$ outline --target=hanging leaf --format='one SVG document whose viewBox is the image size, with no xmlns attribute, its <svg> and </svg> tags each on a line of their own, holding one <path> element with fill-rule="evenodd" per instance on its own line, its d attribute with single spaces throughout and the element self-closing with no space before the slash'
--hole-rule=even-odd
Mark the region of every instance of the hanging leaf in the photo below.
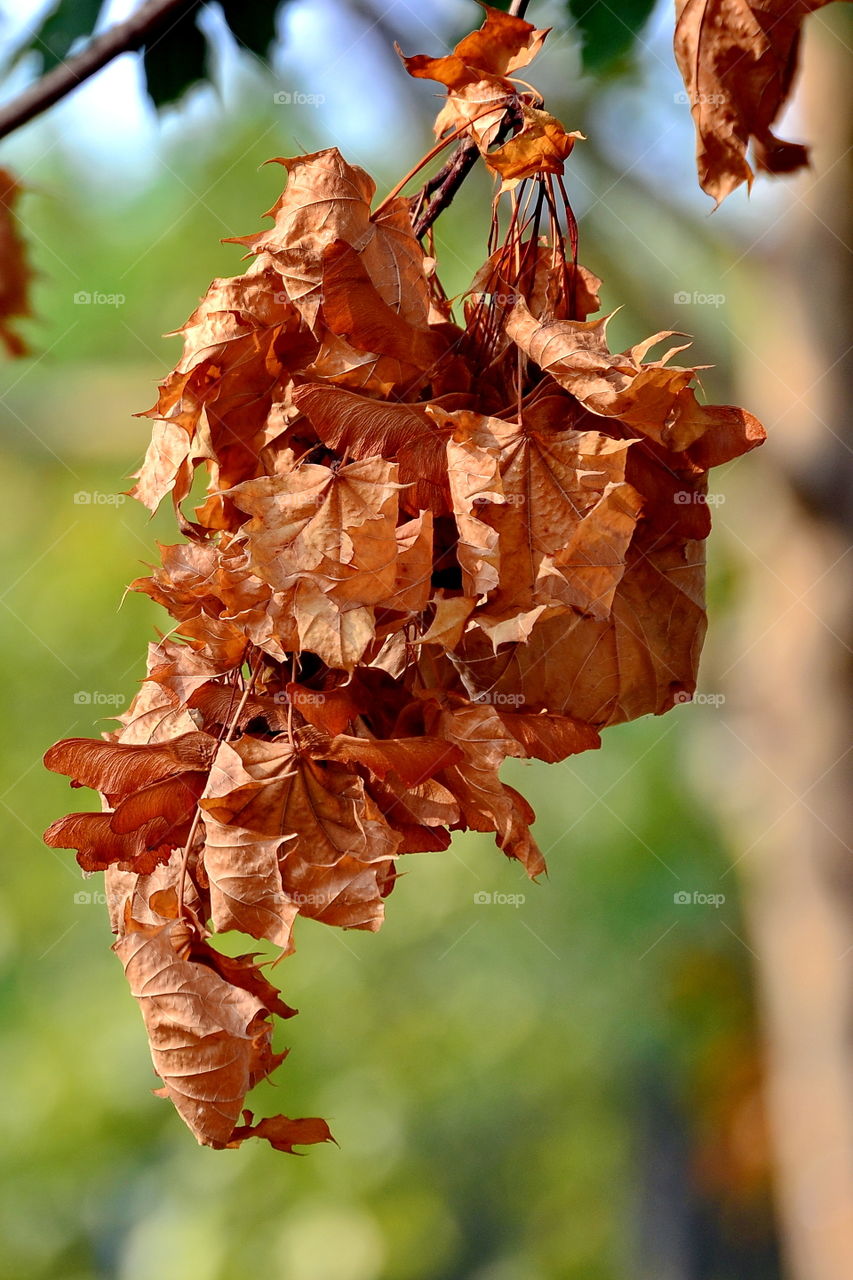
<svg viewBox="0 0 853 1280">
<path fill-rule="evenodd" d="M 697 138 L 697 164 L 700 186 L 719 203 L 744 181 L 750 188 L 755 175 L 746 155 L 751 142 L 755 168 L 773 174 L 790 173 L 808 163 L 808 150 L 803 144 L 780 140 L 771 131 L 789 96 L 798 63 L 801 26 L 808 14 L 822 7 L 828 0 L 764 0 L 760 3 L 723 0 L 676 0 L 675 52 L 692 112 Z"/>
<path fill-rule="evenodd" d="M 22 237 L 16 207 L 22 190 L 15 177 L 8 170 L 0 169 L 0 338 L 10 356 L 17 357 L 27 354 L 26 344 L 9 322 L 30 314 L 29 295 L 32 273 L 27 260 L 26 246 Z"/>
</svg>

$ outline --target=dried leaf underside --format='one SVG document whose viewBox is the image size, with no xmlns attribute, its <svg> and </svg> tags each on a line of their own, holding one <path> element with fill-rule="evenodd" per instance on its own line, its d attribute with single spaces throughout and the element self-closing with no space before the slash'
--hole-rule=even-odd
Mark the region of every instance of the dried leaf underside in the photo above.
<svg viewBox="0 0 853 1280">
<path fill-rule="evenodd" d="M 700 186 L 719 203 L 744 182 L 751 188 L 755 170 L 775 175 L 790 173 L 808 164 L 808 149 L 804 144 L 782 140 L 771 131 L 789 98 L 798 66 L 802 24 L 809 14 L 823 7 L 829 0 L 676 0 L 675 56 L 684 81 L 696 131 L 698 177 Z M 751 146 L 752 166 L 747 158 Z"/>
</svg>

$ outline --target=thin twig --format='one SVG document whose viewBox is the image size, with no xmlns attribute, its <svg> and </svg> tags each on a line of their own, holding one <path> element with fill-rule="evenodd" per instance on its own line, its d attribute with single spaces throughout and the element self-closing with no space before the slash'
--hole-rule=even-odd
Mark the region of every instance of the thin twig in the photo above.
<svg viewBox="0 0 853 1280">
<path fill-rule="evenodd" d="M 485 109 L 468 120 L 447 136 L 440 139 L 436 145 L 420 159 L 383 199 L 373 212 L 372 217 L 376 217 L 402 190 L 414 176 L 449 144 L 464 134 L 471 124 L 486 115 L 493 113 L 496 107 L 490 103 Z M 436 179 L 428 180 L 424 190 Z"/>
<path fill-rule="evenodd" d="M 479 152 L 475 143 L 469 139 L 463 142 L 433 178 L 426 184 L 417 198 L 417 214 L 413 219 L 415 234 L 420 238 L 428 231 L 441 212 L 447 208 L 476 162 Z"/>
<path fill-rule="evenodd" d="M 138 50 L 147 44 L 172 20 L 199 6 L 202 0 L 149 0 L 124 21 L 113 26 L 95 38 L 78 53 L 66 59 L 0 109 L 0 139 L 8 135 L 66 97 L 82 84 L 120 55 Z"/>
<path fill-rule="evenodd" d="M 123 22 L 114 25 L 92 40 L 78 53 L 64 60 L 0 109 L 0 139 L 4 138 L 66 97 L 121 54 L 137 51 L 152 41 L 171 20 L 201 6 L 202 0 L 148 0 Z M 523 17 L 530 0 L 514 0 L 508 9 L 511 15 Z"/>
<path fill-rule="evenodd" d="M 465 139 L 441 169 L 425 185 L 416 199 L 413 223 L 416 235 L 420 238 L 427 232 L 436 219 L 450 204 L 473 167 L 480 153 L 476 143 L 469 139 Z M 505 108 L 504 122 L 497 133 L 495 141 L 499 143 L 505 140 L 508 132 L 516 130 L 520 125 L 516 117 L 517 109 L 511 101 Z"/>
</svg>

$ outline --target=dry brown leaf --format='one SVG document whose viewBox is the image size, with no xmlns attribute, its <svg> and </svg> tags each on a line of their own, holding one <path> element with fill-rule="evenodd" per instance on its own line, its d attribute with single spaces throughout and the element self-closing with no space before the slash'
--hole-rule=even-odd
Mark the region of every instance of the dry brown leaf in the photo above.
<svg viewBox="0 0 853 1280">
<path fill-rule="evenodd" d="M 244 1123 L 233 1130 L 229 1147 L 236 1147 L 248 1137 L 258 1137 L 268 1141 L 273 1148 L 293 1154 L 294 1147 L 334 1140 L 326 1122 L 318 1118 L 291 1119 L 282 1115 L 263 1118 L 255 1122 L 250 1110 L 243 1111 Z"/>
<path fill-rule="evenodd" d="M 539 759 L 551 763 L 556 763 L 572 755 L 586 750 L 599 748 L 601 744 L 600 734 L 592 726 L 565 716 L 546 713 L 533 714 L 497 708 L 497 712 L 504 727 L 521 747 L 526 757 Z"/>
<path fill-rule="evenodd" d="M 153 511 L 170 491 L 177 510 L 190 491 L 195 468 L 204 462 L 211 473 L 211 490 L 225 489 L 256 473 L 260 454 L 282 431 L 276 404 L 287 399 L 291 382 L 290 370 L 313 357 L 318 345 L 308 332 L 300 332 L 301 318 L 287 298 L 280 275 L 266 262 L 260 260 L 243 277 L 213 281 L 204 300 L 179 332 L 184 338 L 184 355 L 173 373 L 162 383 L 158 403 L 145 415 L 156 419 L 152 440 L 132 494 Z"/>
<path fill-rule="evenodd" d="M 8 170 L 0 168 L 0 338 L 10 356 L 17 357 L 27 354 L 27 345 L 9 322 L 30 315 L 29 294 L 32 272 L 27 262 L 26 247 L 21 234 L 16 209 L 22 189 L 16 178 Z"/>
<path fill-rule="evenodd" d="M 393 833 L 366 797 L 363 781 L 354 772 L 333 761 L 323 762 L 296 751 L 286 742 L 265 742 L 247 735 L 232 745 L 222 744 L 211 772 L 208 790 L 201 803 L 204 811 L 221 822 L 273 838 L 293 837 L 282 856 L 328 867 L 345 857 L 364 863 L 386 860 L 393 856 L 396 844 Z"/>
<path fill-rule="evenodd" d="M 525 754 L 519 742 L 504 726 L 493 706 L 475 705 L 456 708 L 427 707 L 426 723 L 429 729 L 457 747 L 461 754 L 461 760 L 448 766 L 437 776 L 458 801 L 465 825 L 474 830 L 495 832 L 498 844 L 508 856 L 520 860 L 532 879 L 545 870 L 545 862 L 527 828 L 534 817 L 533 811 L 515 792 L 500 781 L 498 772 L 505 757 Z"/>
<path fill-rule="evenodd" d="M 562 174 L 566 160 L 571 153 L 576 140 L 583 140 L 583 134 L 576 131 L 569 133 L 557 119 L 548 112 L 523 104 L 521 108 L 522 129 L 507 142 L 489 151 L 485 157 L 487 166 L 503 179 L 504 187 L 539 173 Z"/>
<path fill-rule="evenodd" d="M 457 667 L 472 698 L 486 697 L 528 711 L 555 711 L 597 727 L 664 712 L 693 693 L 706 622 L 704 608 L 704 545 L 700 542 L 632 549 L 608 619 L 600 621 L 570 613 L 538 621 L 526 642 L 506 645 L 495 654 L 491 643 L 478 629 L 466 633 L 458 650 Z"/>
<path fill-rule="evenodd" d="M 791 172 L 808 163 L 808 150 L 803 144 L 782 141 L 771 131 L 788 98 L 797 68 L 801 27 L 808 14 L 824 6 L 825 0 L 676 0 L 675 56 L 684 81 L 696 130 L 699 185 L 719 203 L 744 181 L 750 188 L 755 174 L 746 157 L 751 142 L 756 168 L 775 174 Z"/>
<path fill-rule="evenodd" d="M 218 933 L 234 928 L 259 939 L 266 938 L 288 952 L 293 949 L 291 935 L 298 908 L 283 891 L 279 863 L 279 853 L 285 836 L 265 838 L 238 826 L 221 824 L 208 813 L 204 817 L 204 837 L 203 864 L 208 878 L 213 927 Z"/>
<path fill-rule="evenodd" d="M 278 161 L 289 173 L 285 191 L 269 214 L 276 221 L 273 228 L 238 240 L 280 272 L 285 293 L 310 327 L 320 335 L 318 323 L 322 295 L 324 254 L 335 242 L 343 242 L 356 252 L 383 302 L 417 330 L 425 327 L 429 316 L 429 293 L 426 281 L 423 250 L 412 230 L 406 199 L 391 200 L 374 218 L 370 211 L 376 184 L 361 168 L 347 164 L 336 147 L 315 153 Z"/>
<path fill-rule="evenodd" d="M 448 465 L 460 536 L 459 558 L 463 573 L 463 588 L 468 596 L 490 592 L 489 613 L 494 616 L 524 614 L 538 605 L 564 604 L 603 618 L 608 614 L 641 506 L 640 496 L 624 480 L 630 441 L 614 440 L 594 432 L 583 433 L 539 427 L 535 421 L 507 422 L 462 411 L 450 415 L 457 428 L 448 446 Z"/>
<path fill-rule="evenodd" d="M 396 578 L 397 469 L 393 463 L 376 458 L 332 468 L 310 463 L 290 473 L 249 481 L 229 492 L 236 506 L 253 517 L 242 529 L 253 573 L 277 590 L 288 590 L 300 579 L 313 579 L 334 597 L 340 594 L 350 604 L 369 605 L 381 602 L 392 592 Z M 294 601 L 298 623 L 299 600 Z"/>
<path fill-rule="evenodd" d="M 456 45 L 453 54 L 434 59 L 425 55 L 401 56 L 408 73 L 414 77 L 435 80 L 448 88 L 448 101 L 434 124 L 437 138 L 469 123 L 472 136 L 484 150 L 493 141 L 502 120 L 505 106 L 517 93 L 510 75 L 526 66 L 538 55 L 548 30 L 538 30 L 520 18 L 484 5 L 486 20 L 481 30 L 472 32 Z M 489 103 L 495 103 L 495 110 L 488 111 Z"/>
<path fill-rule="evenodd" d="M 219 955 L 199 942 L 191 959 L 182 958 L 176 951 L 173 935 L 181 921 L 171 921 L 159 926 L 142 925 L 130 918 L 115 946 L 132 992 L 139 1003 L 148 1035 L 154 1069 L 164 1082 L 164 1091 L 201 1144 L 222 1148 L 231 1142 L 247 1092 L 274 1069 L 285 1056 L 272 1051 L 269 1008 L 255 995 L 234 985 L 218 973 Z"/>
<path fill-rule="evenodd" d="M 507 321 L 507 332 L 529 358 L 575 396 L 587 410 L 595 414 L 619 419 L 635 434 L 645 436 L 673 451 L 688 451 L 706 437 L 724 434 L 731 458 L 754 447 L 764 439 L 764 432 L 751 414 L 728 406 L 700 406 L 690 385 L 697 369 L 667 365 L 668 358 L 681 348 L 671 349 L 660 360 L 644 363 L 643 358 L 650 347 L 673 334 L 660 333 L 624 353 L 611 354 L 606 341 L 607 320 L 538 322 L 520 300 Z"/>
</svg>

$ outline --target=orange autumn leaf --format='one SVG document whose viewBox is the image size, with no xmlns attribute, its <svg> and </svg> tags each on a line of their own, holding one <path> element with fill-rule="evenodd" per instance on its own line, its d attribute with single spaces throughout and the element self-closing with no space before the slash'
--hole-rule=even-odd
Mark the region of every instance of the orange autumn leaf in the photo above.
<svg viewBox="0 0 853 1280">
<path fill-rule="evenodd" d="M 542 712 L 534 714 L 498 708 L 498 715 L 504 727 L 523 749 L 525 757 L 538 759 L 551 763 L 555 763 L 580 752 L 601 747 L 600 734 L 589 724 L 565 716 Z"/>
<path fill-rule="evenodd" d="M 190 959 L 179 956 L 173 935 L 179 923 L 173 920 L 160 926 L 140 925 L 130 917 L 114 947 L 123 965 L 132 993 L 139 1002 L 149 1039 L 154 1069 L 163 1081 L 165 1092 L 201 1144 L 218 1147 L 237 1144 L 244 1136 L 237 1127 L 246 1093 L 279 1064 L 285 1055 L 272 1052 L 270 1011 L 258 996 L 228 981 L 216 970 L 221 957 L 204 943 L 198 943 Z M 323 1141 L 326 1135 L 302 1140 Z"/>
<path fill-rule="evenodd" d="M 547 112 L 523 103 L 521 110 L 523 128 L 505 143 L 490 150 L 485 158 L 489 168 L 495 171 L 506 184 L 541 173 L 563 174 L 565 162 L 571 153 L 576 140 L 584 138 L 577 130 L 569 133 L 557 119 Z"/>
<path fill-rule="evenodd" d="M 201 856 L 209 884 L 212 923 L 216 933 L 236 929 L 258 939 L 265 938 L 286 950 L 292 950 L 291 931 L 299 907 L 284 894 L 279 863 L 279 854 L 284 836 L 264 837 L 238 826 L 218 822 L 209 813 L 204 816 L 204 848 Z"/>
<path fill-rule="evenodd" d="M 248 1137 L 258 1137 L 267 1141 L 275 1149 L 293 1154 L 295 1146 L 302 1146 L 329 1141 L 335 1141 L 326 1122 L 318 1118 L 291 1119 L 282 1115 L 262 1118 L 256 1122 L 250 1110 L 244 1110 L 243 1115 L 244 1123 L 234 1128 L 228 1146 L 236 1147 Z"/>
<path fill-rule="evenodd" d="M 360 387 L 377 382 L 386 394 L 399 385 L 411 387 L 423 380 L 439 361 L 447 345 L 436 329 L 430 329 L 426 313 L 420 317 L 417 327 L 383 298 L 356 249 L 344 241 L 335 241 L 324 251 L 322 265 L 322 319 L 332 334 L 347 341 L 359 353 L 372 353 L 375 357 L 372 367 L 359 356 L 353 362 L 358 372 L 353 384 Z M 325 354 L 322 347 L 312 366 L 316 373 L 323 373 Z M 337 382 L 343 380 L 338 370 Z"/>
<path fill-rule="evenodd" d="M 684 347 L 671 348 L 659 359 L 647 362 L 643 358 L 654 345 L 675 335 L 668 332 L 659 333 L 623 353 L 610 353 L 606 337 L 607 318 L 589 321 L 537 321 L 519 300 L 507 321 L 507 331 L 520 348 L 592 413 L 619 419 L 633 431 L 677 451 L 688 450 L 707 435 L 716 436 L 722 425 L 730 437 L 728 459 L 753 448 L 763 440 L 764 433 L 754 418 L 743 410 L 700 405 L 691 386 L 698 370 L 669 365 L 669 359 Z M 738 427 L 737 435 L 730 431 L 734 422 Z"/>
<path fill-rule="evenodd" d="M 457 428 L 448 444 L 449 468 L 461 537 L 459 553 L 465 587 L 468 562 L 481 566 L 488 551 L 491 574 L 472 573 L 467 594 L 489 593 L 489 613 L 521 616 L 538 605 L 565 604 L 601 617 L 608 614 L 641 506 L 641 497 L 624 479 L 630 441 L 616 441 L 597 433 L 556 430 L 530 422 L 506 422 L 461 411 L 450 416 Z"/>
<path fill-rule="evenodd" d="M 273 588 L 285 590 L 302 578 L 318 580 L 331 593 L 345 589 L 348 598 L 366 606 L 382 600 L 393 587 L 396 574 L 397 479 L 395 466 L 377 457 L 335 468 L 310 463 L 290 473 L 248 481 L 229 493 L 234 504 L 252 517 L 242 529 L 252 570 Z"/>
<path fill-rule="evenodd" d="M 400 55 L 408 73 L 414 77 L 435 80 L 448 88 L 448 101 L 434 124 L 437 138 L 468 123 L 475 141 L 484 148 L 494 140 L 506 106 L 517 90 L 509 77 L 511 73 L 527 66 L 538 55 L 548 30 L 538 30 L 522 19 L 483 4 L 486 14 L 485 26 L 470 34 L 457 44 L 452 54 L 437 58 L 421 55 L 407 57 Z M 490 103 L 495 103 L 495 110 L 487 110 Z"/>
<path fill-rule="evenodd" d="M 600 621 L 574 613 L 554 616 L 537 623 L 526 640 L 502 646 L 497 653 L 489 639 L 477 629 L 467 632 L 459 647 L 457 662 L 466 688 L 472 697 L 519 698 L 525 710 L 556 712 L 597 727 L 664 712 L 693 695 L 706 623 L 704 608 L 704 551 L 702 542 L 674 542 L 667 546 L 638 547 L 630 553 L 608 619 Z"/>
<path fill-rule="evenodd" d="M 396 843 L 394 835 L 370 801 L 357 774 L 334 762 L 321 762 L 285 743 L 269 743 L 246 736 L 232 746 L 222 745 L 211 773 L 209 789 L 201 802 L 203 810 L 221 822 L 272 838 L 292 837 L 281 855 L 290 862 L 296 859 L 320 866 L 331 866 L 344 857 L 367 863 L 392 858 Z"/>
</svg>

